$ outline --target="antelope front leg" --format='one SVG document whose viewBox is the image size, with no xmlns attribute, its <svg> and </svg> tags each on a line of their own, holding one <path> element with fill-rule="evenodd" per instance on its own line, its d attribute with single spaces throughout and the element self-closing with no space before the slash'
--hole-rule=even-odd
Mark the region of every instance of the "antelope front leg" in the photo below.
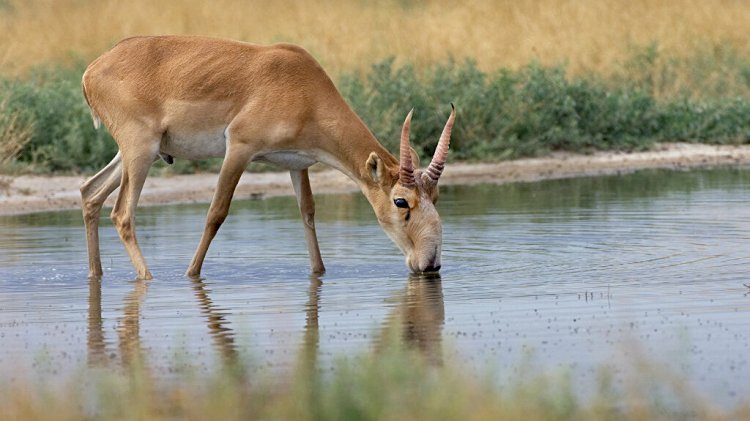
<svg viewBox="0 0 750 421">
<path fill-rule="evenodd" d="M 292 182 L 299 206 L 305 229 L 305 234 L 312 272 L 319 274 L 324 273 L 325 269 L 320 252 L 314 222 L 315 207 L 314 200 L 312 193 L 307 169 L 299 171 L 290 171 Z"/>
<path fill-rule="evenodd" d="M 225 159 L 220 171 L 218 183 L 208 213 L 205 228 L 199 244 L 186 274 L 189 278 L 199 276 L 209 246 L 228 213 L 234 191 L 252 155 L 251 150 L 247 145 L 229 144 L 226 154 Z"/>
</svg>

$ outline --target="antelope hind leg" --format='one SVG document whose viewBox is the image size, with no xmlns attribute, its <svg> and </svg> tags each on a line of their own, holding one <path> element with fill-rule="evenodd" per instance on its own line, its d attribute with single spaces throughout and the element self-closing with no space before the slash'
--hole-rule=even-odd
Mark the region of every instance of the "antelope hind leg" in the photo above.
<svg viewBox="0 0 750 421">
<path fill-rule="evenodd" d="M 98 231 L 100 212 L 103 205 L 108 196 L 120 185 L 122 174 L 122 167 L 121 154 L 119 151 L 114 158 L 101 170 L 96 174 L 83 183 L 80 189 L 82 200 L 82 210 L 86 233 L 88 255 L 89 273 L 89 278 L 96 278 L 101 277 L 103 273 L 101 263 Z"/>
<path fill-rule="evenodd" d="M 112 220 L 136 270 L 139 279 L 153 279 L 151 275 L 137 241 L 135 230 L 135 213 L 138 201 L 149 170 L 157 156 L 157 152 L 151 153 L 138 153 L 128 156 L 127 152 L 123 151 L 123 168 L 120 191 L 111 215 Z"/>
</svg>

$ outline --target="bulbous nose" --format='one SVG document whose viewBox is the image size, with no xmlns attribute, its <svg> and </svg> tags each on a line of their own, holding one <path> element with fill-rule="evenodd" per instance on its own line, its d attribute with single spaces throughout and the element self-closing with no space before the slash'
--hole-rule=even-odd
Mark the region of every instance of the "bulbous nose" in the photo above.
<svg viewBox="0 0 750 421">
<path fill-rule="evenodd" d="M 436 254 L 430 258 L 419 261 L 419 259 L 407 259 L 407 265 L 413 273 L 435 273 L 439 271 L 441 267 L 439 254 Z"/>
<path fill-rule="evenodd" d="M 427 273 L 432 273 L 440 271 L 441 265 L 437 264 L 439 265 L 430 266 L 426 267 L 422 272 Z"/>
<path fill-rule="evenodd" d="M 441 269 L 440 258 L 440 253 L 438 248 L 433 256 L 428 262 L 426 266 L 422 270 L 423 273 L 432 273 L 437 272 Z"/>
</svg>

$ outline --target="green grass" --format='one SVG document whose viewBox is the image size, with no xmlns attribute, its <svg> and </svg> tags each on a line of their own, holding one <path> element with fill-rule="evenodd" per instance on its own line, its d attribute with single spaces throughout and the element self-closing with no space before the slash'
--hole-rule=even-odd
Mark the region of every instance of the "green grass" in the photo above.
<svg viewBox="0 0 750 421">
<path fill-rule="evenodd" d="M 532 63 L 518 70 L 500 69 L 493 72 L 483 72 L 471 61 L 460 62 L 450 61 L 419 72 L 411 65 L 395 66 L 392 59 L 374 64 L 366 74 L 353 74 L 342 76 L 338 84 L 343 95 L 383 143 L 392 151 L 396 151 L 399 132 L 406 112 L 413 107 L 416 111 L 411 133 L 413 146 L 424 157 L 430 156 L 449 111 L 449 102 L 455 103 L 459 114 L 452 141 L 451 160 L 491 161 L 543 155 L 553 151 L 591 152 L 597 150 L 633 151 L 650 148 L 657 142 L 681 141 L 726 144 L 748 143 L 750 136 L 750 61 L 734 50 L 719 47 L 698 53 L 692 58 L 661 58 L 655 45 L 636 52 L 618 71 L 608 75 L 591 74 L 574 77 L 567 75 L 564 66 L 544 66 Z M 30 131 L 30 137 L 21 150 L 5 162 L 0 170 L 13 168 L 36 172 L 93 172 L 105 165 L 116 152 L 116 146 L 105 130 L 94 131 L 80 91 L 80 78 L 84 64 L 71 68 L 47 67 L 22 78 L 0 78 L 0 103 L 4 104 L 6 118 L 0 118 L 0 133 L 10 132 L 9 124 L 14 124 L 14 132 Z M 177 173 L 214 170 L 220 165 L 220 160 L 192 162 L 179 161 L 169 171 Z M 9 149 L 7 136 L 0 140 L 0 150 Z"/>
</svg>

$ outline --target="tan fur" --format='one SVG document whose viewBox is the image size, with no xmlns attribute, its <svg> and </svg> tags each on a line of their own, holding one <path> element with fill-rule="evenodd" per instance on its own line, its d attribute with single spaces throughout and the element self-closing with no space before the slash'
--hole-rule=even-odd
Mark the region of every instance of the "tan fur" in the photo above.
<svg viewBox="0 0 750 421">
<path fill-rule="evenodd" d="M 98 218 L 104 200 L 117 186 L 121 188 L 111 217 L 140 278 L 152 278 L 135 237 L 135 208 L 149 168 L 160 154 L 189 159 L 223 156 L 224 160 L 202 238 L 186 274 L 198 276 L 209 245 L 227 214 L 236 185 L 248 162 L 262 160 L 278 163 L 290 170 L 304 222 L 313 272 L 324 271 L 313 223 L 314 203 L 305 168 L 317 160 L 335 167 L 356 181 L 371 204 L 385 230 L 406 254 L 409 266 L 416 271 L 439 267 L 440 221 L 433 205 L 436 189 L 410 189 L 414 199 L 409 225 L 394 222 L 402 212 L 392 204 L 400 164 L 376 139 L 346 103 L 317 61 L 302 48 L 287 44 L 264 46 L 213 38 L 178 36 L 127 38 L 91 63 L 83 75 L 82 87 L 95 121 L 100 119 L 114 137 L 120 151 L 110 164 L 81 186 L 89 256 L 89 274 L 96 277 L 102 274 L 99 255 Z"/>
</svg>

